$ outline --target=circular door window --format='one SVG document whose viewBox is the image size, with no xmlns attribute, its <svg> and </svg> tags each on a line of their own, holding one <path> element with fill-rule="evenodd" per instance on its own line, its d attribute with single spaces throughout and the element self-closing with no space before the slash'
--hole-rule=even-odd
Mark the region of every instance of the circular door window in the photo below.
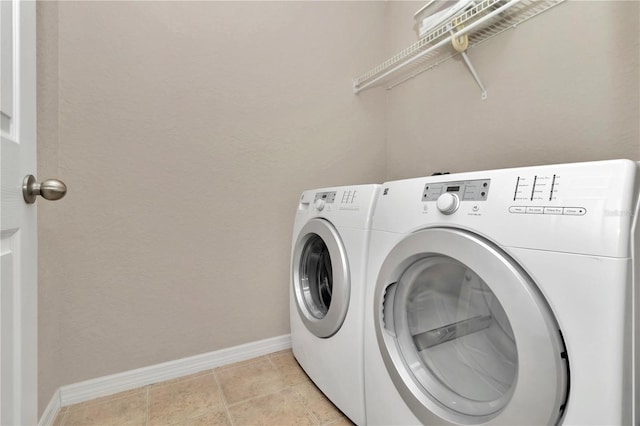
<svg viewBox="0 0 640 426">
<path fill-rule="evenodd" d="M 512 328 L 500 303 L 485 282 L 472 270 L 457 260 L 445 256 L 431 255 L 417 261 L 404 273 L 398 283 L 393 307 L 385 306 L 385 313 L 395 312 L 399 349 L 413 375 L 422 387 L 429 390 L 431 395 L 449 409 L 470 416 L 487 416 L 501 411 L 507 404 L 514 388 L 517 373 L 518 355 Z"/>
<path fill-rule="evenodd" d="M 319 235 L 315 234 L 310 234 L 303 248 L 300 261 L 300 270 L 299 275 L 300 283 L 300 287 L 305 305 L 310 314 L 317 319 L 323 319 L 326 315 L 331 304 L 333 284 L 333 278 L 331 262 L 331 257 L 327 246 Z"/>
<path fill-rule="evenodd" d="M 300 236 L 295 244 L 292 265 L 292 279 L 298 312 L 306 327 L 318 337 L 328 337 L 334 334 L 342 325 L 348 309 L 350 287 L 349 274 L 346 253 L 338 233 L 330 223 L 322 219 L 313 219 L 306 224 L 300 232 Z"/>
<path fill-rule="evenodd" d="M 378 342 L 389 374 L 404 400 L 418 418 L 425 423 L 433 422 L 435 417 L 457 424 L 502 423 L 556 424 L 561 417 L 567 395 L 568 377 L 564 345 L 551 311 L 530 278 L 507 256 L 488 242 L 467 232 L 450 229 L 428 229 L 411 235 L 392 250 L 382 266 L 376 289 L 376 313 Z"/>
</svg>

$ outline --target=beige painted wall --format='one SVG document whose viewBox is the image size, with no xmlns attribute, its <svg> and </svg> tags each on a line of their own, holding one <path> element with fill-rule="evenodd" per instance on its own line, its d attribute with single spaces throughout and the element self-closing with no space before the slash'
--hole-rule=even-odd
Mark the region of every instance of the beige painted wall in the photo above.
<svg viewBox="0 0 640 426">
<path fill-rule="evenodd" d="M 288 282 L 292 222 L 299 194 L 305 188 L 381 181 L 384 177 L 384 95 L 379 90 L 357 97 L 351 93 L 351 77 L 379 59 L 385 4 L 364 2 L 73 2 L 39 3 L 40 175 L 59 176 L 70 188 L 64 201 L 40 205 L 40 410 L 45 407 L 57 386 L 289 333 Z"/>
<path fill-rule="evenodd" d="M 639 54 L 640 50 L 639 1 L 569 1 L 469 51 L 469 56 L 488 91 L 488 99 L 482 102 L 479 89 L 460 57 L 451 60 L 388 92 L 387 155 L 389 179 L 428 175 L 435 171 L 468 171 L 517 166 L 615 158 L 640 159 L 639 130 Z M 416 41 L 412 26 L 412 14 L 425 2 L 391 2 L 389 13 L 390 43 L 396 51 Z"/>
<path fill-rule="evenodd" d="M 70 185 L 69 197 L 58 203 L 40 203 L 40 410 L 60 385 L 288 333 L 288 268 L 292 218 L 298 194 L 304 188 L 424 175 L 441 170 L 460 171 L 530 164 L 624 157 L 639 159 L 639 127 L 638 2 L 628 2 L 570 2 L 469 52 L 490 94 L 485 102 L 461 60 L 452 60 L 388 92 L 377 88 L 352 96 L 349 80 L 415 40 L 411 18 L 422 2 L 271 2 L 267 3 L 185 2 L 39 3 L 39 172 L 42 177 L 59 176 Z"/>
</svg>

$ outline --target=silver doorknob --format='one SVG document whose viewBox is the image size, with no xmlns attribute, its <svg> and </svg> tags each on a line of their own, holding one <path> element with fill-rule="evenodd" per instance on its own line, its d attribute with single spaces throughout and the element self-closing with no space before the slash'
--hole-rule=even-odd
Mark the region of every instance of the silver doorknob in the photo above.
<svg viewBox="0 0 640 426">
<path fill-rule="evenodd" d="M 26 203 L 31 204 L 35 202 L 37 196 L 39 195 L 48 200 L 58 200 L 62 198 L 66 195 L 67 189 L 66 185 L 62 181 L 55 179 L 47 179 L 41 183 L 37 183 L 35 177 L 32 175 L 27 175 L 23 182 L 23 197 Z"/>
</svg>

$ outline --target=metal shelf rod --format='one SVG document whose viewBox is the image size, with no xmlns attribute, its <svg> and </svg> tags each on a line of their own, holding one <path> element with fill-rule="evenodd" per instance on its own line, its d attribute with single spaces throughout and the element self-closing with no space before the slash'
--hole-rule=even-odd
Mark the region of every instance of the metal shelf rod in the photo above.
<svg viewBox="0 0 640 426">
<path fill-rule="evenodd" d="M 481 96 L 482 100 L 486 100 L 487 98 L 487 92 L 483 84 L 475 70 L 466 52 L 467 51 L 465 51 L 460 53 L 473 77 L 480 88 L 481 90 Z"/>
</svg>

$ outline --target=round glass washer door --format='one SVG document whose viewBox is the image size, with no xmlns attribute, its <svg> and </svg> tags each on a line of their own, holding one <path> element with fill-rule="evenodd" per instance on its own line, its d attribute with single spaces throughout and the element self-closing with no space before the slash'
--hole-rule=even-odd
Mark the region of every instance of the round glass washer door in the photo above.
<svg viewBox="0 0 640 426">
<path fill-rule="evenodd" d="M 561 335 L 548 305 L 528 275 L 510 258 L 491 243 L 469 232 L 446 228 L 432 228 L 411 234 L 394 248 L 383 263 L 376 285 L 375 302 L 376 330 L 378 342 L 387 370 L 400 394 L 414 414 L 424 423 L 447 421 L 456 424 L 557 424 L 563 414 L 568 388 L 568 365 Z"/>
<path fill-rule="evenodd" d="M 346 252 L 337 230 L 327 221 L 323 219 L 311 219 L 301 230 L 294 246 L 292 262 L 292 282 L 298 312 L 307 329 L 318 337 L 323 338 L 330 337 L 338 331 L 343 323 L 348 310 L 350 291 L 350 279 Z"/>
</svg>

